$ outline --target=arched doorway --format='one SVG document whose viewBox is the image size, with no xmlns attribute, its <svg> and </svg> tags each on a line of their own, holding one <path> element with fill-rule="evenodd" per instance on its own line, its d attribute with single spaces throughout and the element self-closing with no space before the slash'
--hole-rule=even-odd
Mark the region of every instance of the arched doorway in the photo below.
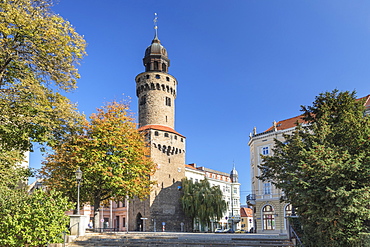
<svg viewBox="0 0 370 247">
<path fill-rule="evenodd" d="M 141 213 L 138 213 L 136 217 L 136 226 L 135 230 L 138 231 L 143 231 L 143 222 Z"/>
<path fill-rule="evenodd" d="M 274 209 L 271 205 L 268 205 L 264 206 L 262 211 L 263 215 L 263 230 L 274 230 L 275 228 L 275 216 Z"/>
</svg>

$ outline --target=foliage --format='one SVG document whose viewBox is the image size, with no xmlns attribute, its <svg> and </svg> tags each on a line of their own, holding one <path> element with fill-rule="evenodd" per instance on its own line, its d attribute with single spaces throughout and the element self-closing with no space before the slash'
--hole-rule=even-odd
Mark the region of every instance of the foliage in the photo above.
<svg viewBox="0 0 370 247">
<path fill-rule="evenodd" d="M 46 192 L 41 190 L 37 190 L 32 194 L 28 194 L 24 187 L 18 187 L 14 188 L 15 183 L 11 181 L 7 184 L 2 183 L 0 187 L 0 236 L 1 246 L 7 247 L 30 246 L 44 246 L 49 240 L 53 239 L 52 243 L 61 242 L 61 233 L 67 230 L 66 226 L 69 224 L 69 217 L 65 215 L 65 211 L 69 210 L 71 207 L 66 198 L 61 196 L 61 192 L 52 191 Z M 17 182 L 22 176 L 24 179 L 24 171 L 19 171 L 16 167 L 13 171 L 13 178 L 17 177 Z"/>
<path fill-rule="evenodd" d="M 285 142 L 275 140 L 274 156 L 264 156 L 264 164 L 260 166 L 262 173 L 260 179 L 270 180 L 279 188 L 283 190 L 288 201 L 296 207 L 302 223 L 305 234 L 304 239 L 307 246 L 360 246 L 361 237 L 359 233 L 369 231 L 367 224 L 370 218 L 370 116 L 364 116 L 364 101 L 355 99 L 355 92 L 339 92 L 336 90 L 318 95 L 312 106 L 302 107 L 303 117 L 307 124 L 303 126 L 299 125 L 291 135 L 284 135 Z"/>
<path fill-rule="evenodd" d="M 83 131 L 72 133 L 58 145 L 54 147 L 54 153 L 49 154 L 42 169 L 42 173 L 46 179 L 44 184 L 61 191 L 75 202 L 76 200 L 76 184 L 74 172 L 80 167 L 83 172 L 83 179 L 81 191 L 81 198 L 82 202 L 90 202 L 94 204 L 94 211 L 98 210 L 100 202 L 108 199 L 123 200 L 127 196 L 131 198 L 135 196 L 142 198 L 149 194 L 152 183 L 149 178 L 153 173 L 155 167 L 149 156 L 149 150 L 143 136 L 137 129 L 134 120 L 128 111 L 129 108 L 127 104 L 116 102 L 112 102 L 99 109 L 98 112 L 90 117 L 91 122 L 85 121 Z"/>
<path fill-rule="evenodd" d="M 198 219 L 201 224 L 205 226 L 211 222 L 211 219 L 219 221 L 223 214 L 227 209 L 227 203 L 223 200 L 223 196 L 222 192 L 218 186 L 211 186 L 207 178 L 198 182 L 194 183 L 186 178 L 182 180 L 184 194 L 181 199 L 182 207 L 186 215 L 192 219 L 193 223 L 195 219 Z"/>
<path fill-rule="evenodd" d="M 12 155 L 4 155 L 9 151 L 19 150 L 18 157 L 25 151 L 32 151 L 32 142 L 54 145 L 56 139 L 81 119 L 74 105 L 64 96 L 60 92 L 67 92 L 75 88 L 76 80 L 79 76 L 76 66 L 81 58 L 85 55 L 85 41 L 74 29 L 71 24 L 51 11 L 52 4 L 51 0 L 20 0 L 8 1 L 0 0 L 0 7 L 0 148 L 1 158 L 12 160 Z"/>
</svg>

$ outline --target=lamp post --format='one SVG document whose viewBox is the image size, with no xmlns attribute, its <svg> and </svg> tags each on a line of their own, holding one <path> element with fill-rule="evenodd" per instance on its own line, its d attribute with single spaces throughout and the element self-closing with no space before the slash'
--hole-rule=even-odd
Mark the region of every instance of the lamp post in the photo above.
<svg viewBox="0 0 370 247">
<path fill-rule="evenodd" d="M 82 173 L 83 173 L 80 169 L 80 168 L 79 166 L 75 173 L 76 178 L 77 182 L 78 193 L 77 196 L 77 215 L 80 215 L 80 184 L 82 177 Z"/>
</svg>

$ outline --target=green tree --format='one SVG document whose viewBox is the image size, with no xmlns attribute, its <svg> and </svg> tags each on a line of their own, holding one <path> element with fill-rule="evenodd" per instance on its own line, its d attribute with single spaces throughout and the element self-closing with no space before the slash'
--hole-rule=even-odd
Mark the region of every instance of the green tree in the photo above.
<svg viewBox="0 0 370 247">
<path fill-rule="evenodd" d="M 52 2 L 48 0 L 21 0 L 7 1 L 1 0 L 0 5 L 0 147 L 1 159 L 14 160 L 11 155 L 4 156 L 10 151 L 18 150 L 20 154 L 26 151 L 32 151 L 32 142 L 54 145 L 57 138 L 82 119 L 76 111 L 76 107 L 61 93 L 73 90 L 76 86 L 76 80 L 79 76 L 76 66 L 85 54 L 85 41 L 74 29 L 69 22 L 51 11 Z M 21 160 L 21 155 L 17 155 Z"/>
<path fill-rule="evenodd" d="M 76 132 L 67 137 L 58 145 L 54 147 L 54 153 L 49 154 L 41 171 L 45 178 L 45 184 L 50 187 L 63 192 L 67 196 L 76 202 L 76 183 L 74 173 L 79 166 L 83 172 L 83 178 L 81 192 L 81 198 L 82 202 L 89 202 L 94 204 L 95 216 L 99 216 L 98 211 L 101 202 L 108 199 L 123 200 L 127 197 L 132 198 L 136 196 L 143 198 L 149 194 L 153 181 L 150 181 L 150 176 L 155 172 L 155 166 L 149 155 L 149 149 L 142 134 L 137 130 L 135 121 L 129 112 L 129 108 L 127 104 L 113 102 L 107 104 L 90 117 L 90 122 L 86 121 L 82 132 Z M 94 225 L 98 227 L 99 217 L 95 217 Z"/>
<path fill-rule="evenodd" d="M 223 200 L 223 196 L 222 192 L 218 186 L 211 186 L 207 178 L 198 182 L 194 183 L 186 178 L 182 179 L 182 185 L 184 194 L 181 198 L 182 207 L 186 215 L 192 219 L 192 226 L 194 226 L 195 220 L 199 220 L 200 223 L 204 226 L 208 226 L 212 220 L 218 221 L 223 215 L 227 209 L 227 203 Z"/>
<path fill-rule="evenodd" d="M 362 246 L 360 233 L 369 231 L 368 224 L 370 217 L 370 117 L 364 115 L 364 100 L 356 100 L 355 92 L 341 92 L 335 91 L 323 93 L 317 96 L 312 106 L 302 107 L 305 125 L 298 125 L 293 134 L 284 136 L 285 141 L 275 141 L 276 145 L 273 151 L 273 156 L 264 156 L 264 163 L 260 167 L 262 174 L 260 178 L 264 180 L 270 180 L 285 193 L 285 200 L 293 204 L 297 209 L 304 231 L 304 240 L 307 246 Z"/>
<path fill-rule="evenodd" d="M 65 215 L 65 211 L 70 210 L 72 205 L 68 202 L 67 198 L 63 197 L 60 192 L 51 191 L 47 192 L 40 190 L 35 191 L 32 195 L 28 193 L 26 184 L 20 184 L 19 181 L 25 181 L 28 175 L 28 170 L 20 167 L 14 167 L 7 169 L 1 166 L 1 176 L 0 189 L 1 193 L 0 200 L 0 240 L 1 246 L 7 247 L 30 246 L 45 246 L 47 242 L 54 243 L 62 243 L 62 233 L 67 230 L 67 226 L 69 223 L 69 217 Z"/>
</svg>

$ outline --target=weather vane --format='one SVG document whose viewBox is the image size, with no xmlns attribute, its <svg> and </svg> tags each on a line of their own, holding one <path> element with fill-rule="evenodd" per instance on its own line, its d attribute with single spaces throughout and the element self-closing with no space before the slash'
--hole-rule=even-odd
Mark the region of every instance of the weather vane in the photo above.
<svg viewBox="0 0 370 247">
<path fill-rule="evenodd" d="M 157 13 L 154 13 L 155 17 L 153 21 L 154 23 L 154 27 L 156 36 L 159 34 L 157 33 L 158 31 L 157 32 L 158 28 L 157 24 L 158 18 Z"/>
</svg>

